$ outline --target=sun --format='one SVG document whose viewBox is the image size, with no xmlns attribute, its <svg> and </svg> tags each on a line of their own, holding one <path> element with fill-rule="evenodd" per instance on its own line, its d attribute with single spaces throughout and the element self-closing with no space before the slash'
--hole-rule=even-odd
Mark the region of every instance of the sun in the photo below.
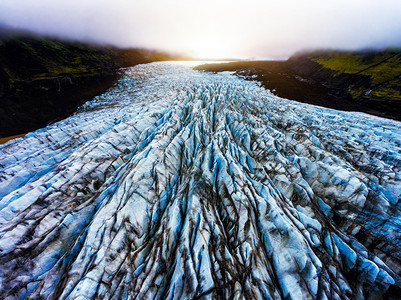
<svg viewBox="0 0 401 300">
<path fill-rule="evenodd" d="M 192 47 L 191 52 L 194 58 L 201 59 L 211 59 L 213 60 L 226 59 L 230 57 L 231 48 L 221 40 L 215 39 L 205 39 L 193 43 Z"/>
<path fill-rule="evenodd" d="M 200 59 L 222 59 L 226 58 L 226 51 L 221 47 L 219 47 L 215 45 L 205 45 L 195 50 L 194 49 L 194 54 L 195 58 Z"/>
</svg>

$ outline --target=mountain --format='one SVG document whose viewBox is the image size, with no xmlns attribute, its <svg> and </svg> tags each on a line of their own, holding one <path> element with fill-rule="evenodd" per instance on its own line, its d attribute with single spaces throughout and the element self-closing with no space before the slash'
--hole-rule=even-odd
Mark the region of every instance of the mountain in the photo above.
<svg viewBox="0 0 401 300">
<path fill-rule="evenodd" d="M 235 71 L 238 75 L 251 80 L 258 80 L 266 87 L 279 96 L 303 102 L 346 111 L 362 111 L 372 114 L 401 120 L 401 49 L 389 49 L 380 51 L 361 51 L 357 52 L 335 51 L 319 51 L 299 53 L 292 56 L 286 61 L 262 61 L 236 62 L 225 64 L 210 64 L 196 67 L 200 70 L 213 71 Z"/>
<path fill-rule="evenodd" d="M 255 81 L 247 81 L 227 73 L 214 74 L 196 71 L 186 64 L 170 62 L 141 65 L 128 69 L 116 85 L 106 92 L 81 106 L 78 112 L 68 118 L 0 146 L 0 299 L 11 299 L 399 299 L 401 288 L 401 122 L 355 112 L 344 112 L 284 99 L 274 95 Z"/>
<path fill-rule="evenodd" d="M 21 32 L 16 32 L 2 29 L 0 35 L 0 137 L 24 133 L 37 129 L 57 120 L 63 119 L 75 111 L 78 106 L 109 88 L 118 80 L 120 68 L 153 61 L 177 59 L 176 57 L 165 53 L 143 49 L 122 49 L 97 45 L 93 45 L 37 36 Z"/>
<path fill-rule="evenodd" d="M 331 88 L 338 90 L 338 94 L 344 97 L 350 97 L 355 100 L 382 101 L 401 101 L 401 49 L 387 49 L 389 50 L 377 51 L 370 50 L 355 52 L 329 51 L 319 51 L 294 55 L 287 61 L 292 69 L 301 74 L 311 78 Z"/>
</svg>

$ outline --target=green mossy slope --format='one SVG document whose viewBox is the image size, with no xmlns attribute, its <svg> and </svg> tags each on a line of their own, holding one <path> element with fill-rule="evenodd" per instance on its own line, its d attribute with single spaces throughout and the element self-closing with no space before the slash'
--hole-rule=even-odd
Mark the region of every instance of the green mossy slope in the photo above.
<svg viewBox="0 0 401 300">
<path fill-rule="evenodd" d="M 320 51 L 296 55 L 289 60 L 296 71 L 308 75 L 330 87 L 338 89 L 344 94 L 348 93 L 352 99 L 382 100 L 387 101 L 401 101 L 401 49 L 389 49 L 381 51 L 342 52 L 340 51 Z M 318 63 L 318 66 L 309 63 L 309 67 L 306 61 Z"/>
</svg>

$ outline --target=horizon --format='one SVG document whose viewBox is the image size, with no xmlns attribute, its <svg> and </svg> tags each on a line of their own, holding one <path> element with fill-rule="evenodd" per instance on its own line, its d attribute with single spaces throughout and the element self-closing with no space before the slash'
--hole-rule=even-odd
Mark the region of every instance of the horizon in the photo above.
<svg viewBox="0 0 401 300">
<path fill-rule="evenodd" d="M 255 60 L 267 59 L 272 60 L 285 59 L 296 53 L 311 50 L 338 50 L 346 51 L 394 48 L 401 48 L 401 19 L 401 3 L 394 0 L 370 1 L 355 0 L 350 2 L 329 0 L 324 3 L 314 0 L 310 0 L 299 3 L 293 0 L 286 0 L 279 3 L 251 0 L 246 2 L 222 0 L 216 3 L 208 0 L 202 2 L 173 0 L 165 1 L 155 0 L 144 3 L 137 1 L 116 0 L 113 4 L 105 0 L 99 2 L 87 1 L 81 4 L 78 0 L 60 1 L 54 3 L 47 0 L 25 0 L 17 4 L 10 0 L 4 0 L 0 5 L 0 17 L 3 26 L 36 34 L 70 40 L 114 46 L 122 48 L 142 48 L 167 52 L 203 60 L 207 59 L 218 60 L 224 59 Z"/>
<path fill-rule="evenodd" d="M 397 51 L 401 51 L 401 45 L 395 46 L 369 47 L 353 49 L 348 48 L 317 48 L 301 49 L 294 52 L 285 57 L 274 58 L 270 57 L 247 57 L 243 58 L 235 57 L 220 57 L 216 58 L 204 57 L 197 57 L 191 56 L 187 53 L 185 53 L 157 48 L 150 48 L 139 46 L 130 46 L 126 47 L 104 42 L 61 36 L 63 35 L 48 34 L 21 28 L 13 27 L 0 23 L 0 42 L 5 40 L 12 37 L 29 37 L 41 39 L 60 40 L 58 41 L 65 42 L 80 43 L 84 45 L 99 47 L 110 47 L 125 50 L 134 49 L 132 50 L 140 49 L 147 51 L 153 51 L 169 55 L 181 57 L 185 60 L 204 62 L 210 61 L 213 62 L 244 61 L 284 61 L 294 56 L 306 53 L 321 52 L 358 52 L 365 53 L 363 52 Z"/>
</svg>

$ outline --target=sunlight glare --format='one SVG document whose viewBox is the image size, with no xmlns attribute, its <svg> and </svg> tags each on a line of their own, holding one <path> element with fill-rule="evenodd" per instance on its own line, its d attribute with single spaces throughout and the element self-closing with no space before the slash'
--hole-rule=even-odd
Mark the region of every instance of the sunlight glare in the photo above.
<svg viewBox="0 0 401 300">
<path fill-rule="evenodd" d="M 224 43 L 224 41 L 217 39 L 209 39 L 205 40 L 202 40 L 198 42 L 193 43 L 191 51 L 194 58 L 199 59 L 210 59 L 214 60 L 231 58 L 230 57 L 232 54 L 232 50 L 227 43 Z"/>
</svg>

